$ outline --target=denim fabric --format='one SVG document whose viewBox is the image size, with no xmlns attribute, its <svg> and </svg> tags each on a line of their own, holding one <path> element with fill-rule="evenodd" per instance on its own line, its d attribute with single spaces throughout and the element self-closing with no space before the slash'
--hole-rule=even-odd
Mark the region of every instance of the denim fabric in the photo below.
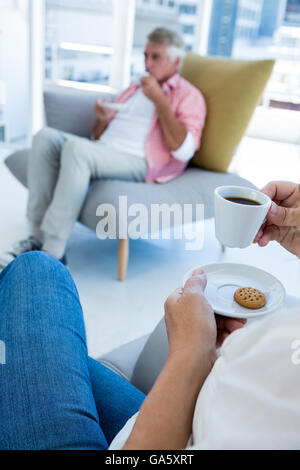
<svg viewBox="0 0 300 470">
<path fill-rule="evenodd" d="M 81 305 L 75 285 L 67 269 L 59 262 L 46 253 L 38 252 L 32 252 L 21 255 L 0 274 L 0 340 L 4 342 L 6 347 L 6 364 L 0 364 L 0 449 L 107 449 L 111 441 L 129 418 L 139 410 L 145 396 L 128 382 L 101 364 L 88 358 L 84 325 Z"/>
</svg>

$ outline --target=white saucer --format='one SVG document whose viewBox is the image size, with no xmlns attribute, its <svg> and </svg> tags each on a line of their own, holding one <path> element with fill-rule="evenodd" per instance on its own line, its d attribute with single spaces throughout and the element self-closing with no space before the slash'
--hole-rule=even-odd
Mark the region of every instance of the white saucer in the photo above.
<svg viewBox="0 0 300 470">
<path fill-rule="evenodd" d="M 126 108 L 127 106 L 127 104 L 125 103 L 121 103 L 115 102 L 109 103 L 104 102 L 100 103 L 105 107 L 113 110 L 117 110 L 119 111 Z"/>
<path fill-rule="evenodd" d="M 262 316 L 270 313 L 276 310 L 283 303 L 285 296 L 285 290 L 281 282 L 272 275 L 265 271 L 252 266 L 234 263 L 214 263 L 193 268 L 184 276 L 183 285 L 195 269 L 199 268 L 203 269 L 207 276 L 207 286 L 205 291 L 205 295 L 215 312 L 226 316 L 238 318 L 250 318 Z M 266 297 L 266 305 L 259 309 L 253 310 L 242 307 L 234 300 L 234 291 L 240 287 L 252 287 L 258 289 L 264 293 Z"/>
</svg>

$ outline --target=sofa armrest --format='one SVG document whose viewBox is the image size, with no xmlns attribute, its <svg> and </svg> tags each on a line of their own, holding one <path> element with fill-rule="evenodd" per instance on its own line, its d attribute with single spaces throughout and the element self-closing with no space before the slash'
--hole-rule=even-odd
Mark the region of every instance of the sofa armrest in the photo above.
<svg viewBox="0 0 300 470">
<path fill-rule="evenodd" d="M 22 149 L 24 150 L 19 150 L 8 156 L 5 160 L 5 164 L 11 172 L 20 182 L 22 184 L 27 188 L 27 170 L 29 157 L 30 153 L 30 149 Z"/>
<path fill-rule="evenodd" d="M 168 353 L 168 341 L 164 319 L 162 319 L 150 335 L 146 335 L 122 346 L 106 354 L 98 359 L 98 361 L 131 382 L 135 386 L 145 394 L 149 392 L 161 371 L 166 361 Z"/>
<path fill-rule="evenodd" d="M 46 119 L 47 126 L 66 132 L 83 137 L 90 138 L 92 130 L 96 120 L 96 116 L 94 110 L 96 100 L 103 97 L 100 93 L 84 94 L 77 92 L 67 93 L 64 91 L 44 91 L 44 99 Z M 106 94 L 104 98 L 112 99 L 115 96 Z"/>
<path fill-rule="evenodd" d="M 161 371 L 166 361 L 169 347 L 164 319 L 162 319 L 150 335 L 146 335 L 122 346 L 106 354 L 98 359 L 98 361 L 131 382 L 135 386 L 145 394 L 149 392 Z"/>
<path fill-rule="evenodd" d="M 146 394 L 149 392 L 164 366 L 167 359 L 169 347 L 168 340 L 164 318 L 158 323 L 155 329 L 149 337 L 136 363 L 131 380 L 132 384 Z"/>
<path fill-rule="evenodd" d="M 115 372 L 122 377 L 131 382 L 136 363 L 140 356 L 143 349 L 150 335 L 145 335 L 135 340 L 125 344 L 105 354 L 99 358 L 97 360 L 107 367 Z"/>
</svg>

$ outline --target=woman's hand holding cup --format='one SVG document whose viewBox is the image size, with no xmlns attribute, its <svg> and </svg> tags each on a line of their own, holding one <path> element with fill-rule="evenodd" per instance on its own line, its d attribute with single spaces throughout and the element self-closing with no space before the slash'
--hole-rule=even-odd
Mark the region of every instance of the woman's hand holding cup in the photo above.
<svg viewBox="0 0 300 470">
<path fill-rule="evenodd" d="M 255 238 L 254 242 L 259 244 L 262 247 L 266 246 L 270 241 L 275 240 L 282 245 L 286 249 L 300 258 L 300 185 L 296 183 L 286 182 L 271 182 L 264 187 L 261 191 L 272 199 L 272 204 L 268 213 L 266 221 L 262 226 Z"/>
</svg>

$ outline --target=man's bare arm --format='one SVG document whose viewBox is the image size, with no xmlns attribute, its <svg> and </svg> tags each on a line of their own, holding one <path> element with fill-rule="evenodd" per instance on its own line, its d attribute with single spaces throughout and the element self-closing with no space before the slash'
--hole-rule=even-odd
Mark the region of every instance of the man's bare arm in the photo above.
<svg viewBox="0 0 300 470">
<path fill-rule="evenodd" d="M 93 136 L 95 140 L 98 140 L 101 136 L 107 127 L 108 124 L 103 120 L 104 121 L 98 120 L 97 120 L 93 128 Z"/>
<path fill-rule="evenodd" d="M 162 88 L 154 77 L 150 76 L 140 78 L 142 85 L 144 94 L 155 104 L 158 115 L 166 142 L 170 150 L 173 151 L 177 150 L 183 143 L 188 132 L 181 122 L 179 122 L 172 110 L 168 100 L 165 95 Z"/>
<path fill-rule="evenodd" d="M 170 150 L 173 151 L 177 150 L 183 143 L 187 135 L 187 131 L 185 127 L 179 122 L 174 114 L 166 97 L 163 95 L 156 103 L 156 108 L 165 139 Z"/>
<path fill-rule="evenodd" d="M 106 129 L 111 118 L 112 117 L 114 116 L 115 112 L 105 107 L 105 101 L 97 100 L 97 101 L 94 108 L 97 119 L 97 120 L 93 128 L 93 135 L 95 140 L 98 140 Z"/>
</svg>

